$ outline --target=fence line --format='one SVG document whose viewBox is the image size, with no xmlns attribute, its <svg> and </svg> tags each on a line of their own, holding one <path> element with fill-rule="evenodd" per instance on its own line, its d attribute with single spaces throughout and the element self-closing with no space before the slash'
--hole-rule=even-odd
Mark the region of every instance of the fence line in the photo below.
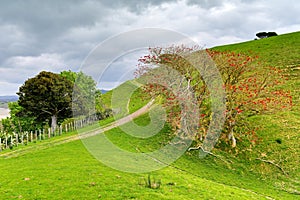
<svg viewBox="0 0 300 200">
<path fill-rule="evenodd" d="M 86 118 L 75 120 L 71 122 L 61 125 L 60 125 L 54 130 L 51 128 L 26 131 L 24 131 L 20 133 L 16 132 L 8 133 L 4 132 L 0 132 L 0 152 L 5 149 L 12 148 L 19 145 L 27 145 L 28 143 L 35 142 L 47 139 L 49 139 L 52 137 L 63 135 L 64 133 L 68 133 L 87 126 L 92 124 L 97 121 L 98 121 L 97 117 L 94 115 Z"/>
</svg>

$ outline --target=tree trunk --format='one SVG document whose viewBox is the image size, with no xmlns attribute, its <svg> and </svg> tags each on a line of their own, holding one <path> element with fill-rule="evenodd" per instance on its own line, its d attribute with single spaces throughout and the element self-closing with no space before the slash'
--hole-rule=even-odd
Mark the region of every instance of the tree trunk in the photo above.
<svg viewBox="0 0 300 200">
<path fill-rule="evenodd" d="M 236 146 L 236 139 L 235 139 L 233 131 L 232 130 L 228 136 L 229 140 L 230 138 L 232 142 L 232 145 L 231 145 L 234 149 Z"/>
<path fill-rule="evenodd" d="M 236 122 L 229 122 L 230 126 L 230 130 L 229 128 L 230 132 L 228 136 L 229 141 L 231 138 L 232 145 L 231 145 L 234 149 L 236 146 L 236 140 L 234 135 L 233 130 L 235 123 Z"/>
<path fill-rule="evenodd" d="M 55 131 L 57 126 L 57 116 L 55 115 L 54 114 L 51 118 L 51 127 L 53 131 Z"/>
</svg>

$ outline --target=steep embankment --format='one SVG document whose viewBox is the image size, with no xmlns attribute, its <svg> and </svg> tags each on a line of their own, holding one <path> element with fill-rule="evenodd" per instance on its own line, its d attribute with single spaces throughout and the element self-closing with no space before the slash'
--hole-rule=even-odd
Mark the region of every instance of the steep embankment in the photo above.
<svg viewBox="0 0 300 200">
<path fill-rule="evenodd" d="M 298 194 L 300 193 L 300 182 L 299 178 L 300 172 L 300 148 L 299 144 L 300 138 L 300 42 L 300 32 L 295 32 L 274 37 L 253 41 L 246 42 L 238 44 L 215 47 L 214 50 L 225 51 L 231 51 L 244 53 L 259 56 L 259 62 L 282 69 L 288 79 L 281 87 L 290 91 L 293 97 L 293 107 L 291 110 L 267 115 L 253 116 L 249 120 L 253 126 L 259 127 L 258 136 L 261 142 L 248 152 L 243 153 L 237 155 L 237 159 L 241 161 L 240 167 L 251 171 L 264 178 L 270 178 L 274 180 L 274 185 Z"/>
</svg>

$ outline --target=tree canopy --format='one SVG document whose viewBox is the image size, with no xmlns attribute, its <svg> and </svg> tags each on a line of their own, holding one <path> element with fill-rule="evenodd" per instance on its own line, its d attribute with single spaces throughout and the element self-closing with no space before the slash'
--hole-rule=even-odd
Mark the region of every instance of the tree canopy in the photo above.
<svg viewBox="0 0 300 200">
<path fill-rule="evenodd" d="M 61 76 L 67 79 L 72 82 L 73 88 L 72 103 L 73 115 L 76 116 L 89 115 L 94 114 L 96 91 L 97 91 L 96 87 L 96 83 L 92 78 L 92 77 L 87 75 L 82 72 L 73 72 L 69 70 L 70 71 L 64 71 L 60 73 Z"/>
<path fill-rule="evenodd" d="M 275 32 L 260 32 L 256 34 L 257 37 L 261 39 L 261 38 L 265 38 L 275 36 L 277 36 L 277 33 Z"/>
<path fill-rule="evenodd" d="M 18 96 L 19 94 L 19 105 L 23 107 L 25 113 L 29 116 L 34 116 L 37 122 L 51 121 L 51 127 L 55 129 L 57 124 L 57 120 L 63 119 L 71 117 L 72 111 L 72 97 L 73 85 L 71 81 L 64 77 L 54 73 L 50 72 L 42 71 L 36 77 L 28 79 L 19 89 Z"/>
</svg>

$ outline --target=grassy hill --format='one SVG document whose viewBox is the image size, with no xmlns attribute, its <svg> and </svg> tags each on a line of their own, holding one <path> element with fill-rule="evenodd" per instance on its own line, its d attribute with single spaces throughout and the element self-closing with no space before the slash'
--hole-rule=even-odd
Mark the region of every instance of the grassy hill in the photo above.
<svg viewBox="0 0 300 200">
<path fill-rule="evenodd" d="M 26 153 L 19 153 L 12 157 L 2 156 L 10 150 L 0 153 L 0 199 L 182 199 L 298 199 L 300 192 L 300 174 L 299 161 L 300 149 L 299 145 L 300 125 L 299 87 L 300 89 L 299 56 L 300 49 L 297 45 L 300 38 L 300 32 L 270 38 L 214 48 L 223 51 L 237 51 L 258 54 L 260 58 L 273 65 L 284 68 L 291 78 L 283 87 L 291 90 L 294 98 L 294 106 L 292 110 L 269 115 L 254 116 L 249 119 L 252 125 L 260 127 L 257 135 L 263 140 L 251 150 L 246 148 L 241 152 L 227 153 L 214 148 L 213 155 L 209 155 L 203 159 L 198 159 L 198 152 L 186 152 L 183 156 L 166 168 L 150 173 L 150 177 L 161 181 L 161 187 L 157 189 L 145 187 L 148 174 L 134 174 L 118 171 L 110 168 L 96 160 L 86 149 L 82 142 L 78 140 L 66 143 L 59 143 L 63 138 L 73 137 L 67 135 L 51 139 L 48 145 L 45 141 L 18 148 Z M 136 138 L 127 134 L 118 127 L 108 131 L 104 134 L 116 145 L 125 150 L 132 152 L 151 152 L 162 147 L 174 136 L 166 124 L 163 129 L 156 135 L 147 139 Z M 133 96 L 127 106 L 130 113 L 136 110 L 146 103 L 139 100 L 140 94 L 138 90 Z M 134 120 L 136 123 L 145 126 L 150 123 L 149 115 L 145 114 Z M 135 87 L 129 82 L 116 89 L 122 91 L 122 88 Z M 109 102 L 113 92 L 104 94 L 104 101 Z M 103 125 L 109 123 L 113 120 L 109 119 L 99 123 Z M 265 162 L 256 158 L 260 158 L 271 162 Z M 96 140 L 97 136 L 90 138 Z"/>
<path fill-rule="evenodd" d="M 260 145 L 258 145 L 250 155 L 253 159 L 261 154 L 267 154 L 267 159 L 273 161 L 281 166 L 289 172 L 290 176 L 295 177 L 299 177 L 300 173 L 299 169 L 300 161 L 300 148 L 299 144 L 300 136 L 300 43 L 300 32 L 296 32 L 294 33 L 286 34 L 259 40 L 246 42 L 238 44 L 215 47 L 214 49 L 222 51 L 231 51 L 245 53 L 254 55 L 258 55 L 260 60 L 272 66 L 278 67 L 282 69 L 289 79 L 282 87 L 285 89 L 290 90 L 293 97 L 293 107 L 291 111 L 281 112 L 271 115 L 265 115 L 255 116 L 251 118 L 252 124 L 262 127 L 258 133 L 263 140 Z M 255 166 L 256 169 L 262 173 L 270 176 L 274 176 L 274 170 L 269 168 L 273 166 L 265 166 L 266 162 L 263 166 Z"/>
</svg>

